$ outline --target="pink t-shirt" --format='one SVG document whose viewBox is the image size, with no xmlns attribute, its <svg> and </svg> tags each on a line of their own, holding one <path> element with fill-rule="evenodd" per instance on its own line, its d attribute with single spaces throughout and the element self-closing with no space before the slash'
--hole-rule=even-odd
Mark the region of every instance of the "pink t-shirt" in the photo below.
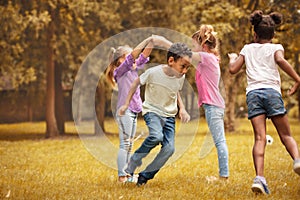
<svg viewBox="0 0 300 200">
<path fill-rule="evenodd" d="M 199 62 L 197 67 L 196 72 L 195 78 L 198 91 L 198 104 L 199 108 L 202 104 L 207 104 L 216 106 L 221 108 L 225 108 L 225 103 L 223 97 L 222 97 L 219 89 L 219 85 L 221 74 L 219 63 L 219 59 L 214 54 L 205 52 L 199 52 L 199 53 L 201 57 L 201 62 Z"/>
</svg>

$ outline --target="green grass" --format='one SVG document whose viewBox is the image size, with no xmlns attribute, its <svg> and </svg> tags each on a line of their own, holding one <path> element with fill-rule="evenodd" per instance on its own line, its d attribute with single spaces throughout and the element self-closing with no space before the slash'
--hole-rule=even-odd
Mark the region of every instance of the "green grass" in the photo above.
<svg viewBox="0 0 300 200">
<path fill-rule="evenodd" d="M 207 125 L 202 119 L 199 124 L 192 122 L 187 126 L 177 126 L 178 133 L 176 140 L 185 140 L 186 136 L 180 131 L 190 133 L 197 132 L 192 142 L 179 158 L 166 166 L 151 180 L 144 187 L 137 187 L 133 184 L 118 184 L 117 179 L 117 170 L 100 162 L 90 153 L 82 141 L 77 135 L 73 123 L 66 123 L 67 137 L 52 139 L 44 139 L 45 123 L 37 123 L 7 124 L 0 125 L 0 199 L 136 199 L 178 199 L 182 200 L 193 199 L 300 199 L 300 189 L 299 185 L 300 179 L 292 170 L 292 160 L 280 142 L 275 130 L 268 121 L 268 132 L 274 139 L 273 145 L 267 146 L 265 158 L 265 174 L 272 194 L 268 197 L 253 194 L 250 189 L 255 174 L 251 154 L 253 142 L 253 135 L 251 126 L 248 120 L 238 120 L 236 133 L 226 134 L 230 158 L 230 181 L 207 182 L 206 176 L 218 176 L 216 151 L 214 148 L 209 155 L 202 159 L 199 158 L 199 153 L 207 131 Z M 294 138 L 300 145 L 300 125 L 298 120 L 290 120 Z M 117 127 L 114 121 L 110 120 L 104 126 L 113 133 L 117 133 Z M 117 134 L 111 134 L 107 136 L 114 146 L 118 144 Z M 139 121 L 139 129 L 145 128 L 143 122 Z M 138 140 L 134 145 L 136 149 L 142 140 Z M 107 149 L 107 154 L 111 154 L 111 149 Z"/>
</svg>

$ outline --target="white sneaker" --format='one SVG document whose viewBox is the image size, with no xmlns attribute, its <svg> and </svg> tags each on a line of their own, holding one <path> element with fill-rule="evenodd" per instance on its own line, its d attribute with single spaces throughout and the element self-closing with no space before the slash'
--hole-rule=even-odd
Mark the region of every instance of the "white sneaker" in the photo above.
<svg viewBox="0 0 300 200">
<path fill-rule="evenodd" d="M 137 183 L 138 179 L 138 175 L 136 174 L 134 174 L 134 175 L 127 178 L 126 183 Z"/>
<path fill-rule="evenodd" d="M 270 192 L 268 188 L 268 185 L 263 183 L 259 178 L 255 178 L 252 185 L 251 190 L 255 193 L 261 193 L 266 195 L 270 194 Z"/>
<path fill-rule="evenodd" d="M 295 159 L 294 162 L 293 168 L 294 172 L 298 174 L 299 176 L 300 174 L 300 159 Z"/>
</svg>

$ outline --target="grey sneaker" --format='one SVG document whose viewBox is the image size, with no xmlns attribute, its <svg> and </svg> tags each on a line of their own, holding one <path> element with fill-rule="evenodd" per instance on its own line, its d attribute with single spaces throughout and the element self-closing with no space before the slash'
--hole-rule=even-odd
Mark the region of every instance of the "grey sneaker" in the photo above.
<svg viewBox="0 0 300 200">
<path fill-rule="evenodd" d="M 300 159 L 295 159 L 294 162 L 293 168 L 294 172 L 298 174 L 299 176 L 300 174 Z"/>
<path fill-rule="evenodd" d="M 266 183 L 265 185 L 259 178 L 255 178 L 251 188 L 254 193 L 257 193 L 270 194 L 270 192 Z"/>
</svg>

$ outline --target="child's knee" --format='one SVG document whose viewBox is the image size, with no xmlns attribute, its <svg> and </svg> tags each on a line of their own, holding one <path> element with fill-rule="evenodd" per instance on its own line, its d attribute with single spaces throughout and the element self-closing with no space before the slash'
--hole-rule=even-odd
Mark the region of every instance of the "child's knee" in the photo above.
<svg viewBox="0 0 300 200">
<path fill-rule="evenodd" d="M 174 145 L 168 144 L 169 145 L 165 145 L 163 148 L 166 154 L 169 156 L 173 155 L 175 151 L 175 149 Z"/>
<path fill-rule="evenodd" d="M 156 143 L 161 143 L 163 140 L 163 134 L 157 134 L 154 136 L 150 136 L 151 141 L 155 142 Z"/>
</svg>

